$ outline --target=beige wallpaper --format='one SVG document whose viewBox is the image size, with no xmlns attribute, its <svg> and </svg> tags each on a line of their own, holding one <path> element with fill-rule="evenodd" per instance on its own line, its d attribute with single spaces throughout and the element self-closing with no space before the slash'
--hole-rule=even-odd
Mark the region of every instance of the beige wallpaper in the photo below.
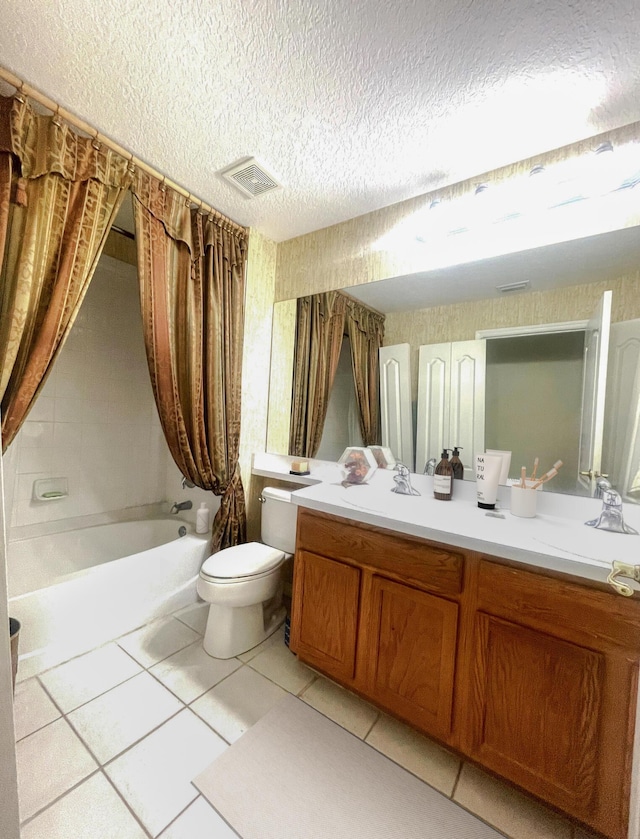
<svg viewBox="0 0 640 839">
<path fill-rule="evenodd" d="M 276 259 L 276 244 L 253 229 L 250 233 L 247 268 L 245 308 L 245 335 L 242 380 L 242 421 L 240 443 L 240 463 L 247 504 L 248 536 L 251 541 L 259 538 L 260 505 L 257 500 L 259 493 L 253 486 L 251 472 L 251 457 L 254 452 L 266 451 L 271 339 Z"/>
<path fill-rule="evenodd" d="M 103 254 L 133 265 L 137 265 L 137 253 L 135 240 L 129 238 L 111 229 L 108 235 L 104 247 Z"/>
<path fill-rule="evenodd" d="M 267 452 L 287 453 L 289 440 L 295 330 L 296 320 L 296 300 L 292 299 L 274 304 L 271 356 L 272 361 L 269 394 Z"/>
</svg>

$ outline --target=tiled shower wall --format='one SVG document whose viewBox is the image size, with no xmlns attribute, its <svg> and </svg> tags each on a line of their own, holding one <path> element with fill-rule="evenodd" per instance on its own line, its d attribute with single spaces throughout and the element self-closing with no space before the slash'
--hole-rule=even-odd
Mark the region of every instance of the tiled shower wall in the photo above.
<svg viewBox="0 0 640 839">
<path fill-rule="evenodd" d="M 144 348 L 136 267 L 103 255 L 92 280 L 72 331 L 37 401 L 9 450 L 4 462 L 6 487 L 11 504 L 10 527 L 17 527 L 111 511 L 164 500 L 168 465 L 167 448 L 160 426 L 150 383 Z M 68 479 L 69 497 L 41 502 L 33 499 L 33 484 L 38 478 L 64 477 Z"/>
</svg>

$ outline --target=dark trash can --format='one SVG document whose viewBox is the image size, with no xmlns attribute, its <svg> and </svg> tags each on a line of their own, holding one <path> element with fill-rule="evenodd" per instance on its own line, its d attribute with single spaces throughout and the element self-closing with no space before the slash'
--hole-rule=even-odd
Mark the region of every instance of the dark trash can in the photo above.
<svg viewBox="0 0 640 839">
<path fill-rule="evenodd" d="M 13 689 L 15 694 L 15 688 L 18 660 L 18 652 L 19 634 L 21 626 L 20 622 L 17 619 L 9 618 L 9 628 L 11 655 L 12 671 Z"/>
</svg>

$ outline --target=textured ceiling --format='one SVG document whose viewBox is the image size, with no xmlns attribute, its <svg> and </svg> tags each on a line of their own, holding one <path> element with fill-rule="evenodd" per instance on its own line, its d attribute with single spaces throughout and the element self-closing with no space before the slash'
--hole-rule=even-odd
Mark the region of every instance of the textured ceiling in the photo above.
<svg viewBox="0 0 640 839">
<path fill-rule="evenodd" d="M 483 0 L 403 0 L 329 0 L 325 2 L 238 0 L 173 0 L 168 4 L 137 0 L 3 0 L 0 39 L 1 64 L 224 213 L 278 241 L 318 229 L 474 175 L 640 119 L 640 6 L 636 0 Z M 285 185 L 282 190 L 250 200 L 221 180 L 218 171 L 246 156 L 254 156 Z"/>
</svg>

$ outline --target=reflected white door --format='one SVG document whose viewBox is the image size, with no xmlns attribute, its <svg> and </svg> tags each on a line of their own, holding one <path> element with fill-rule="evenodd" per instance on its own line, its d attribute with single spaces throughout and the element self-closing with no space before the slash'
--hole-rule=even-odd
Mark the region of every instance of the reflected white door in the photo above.
<svg viewBox="0 0 640 839">
<path fill-rule="evenodd" d="M 449 446 L 450 374 L 452 344 L 448 343 L 426 345 L 419 347 L 419 366 L 416 445 L 416 472 L 422 472 L 428 460 L 432 458 L 439 460 L 443 448 Z"/>
<path fill-rule="evenodd" d="M 605 430 L 602 465 L 614 487 L 618 490 L 624 500 L 640 501 L 640 319 L 611 324 L 605 412 Z"/>
<path fill-rule="evenodd" d="M 380 374 L 380 397 L 382 445 L 390 448 L 396 458 L 408 467 L 410 471 L 414 471 L 412 406 L 411 401 L 410 356 L 410 345 L 407 343 L 379 348 Z"/>
<path fill-rule="evenodd" d="M 451 384 L 449 432 L 449 447 L 458 446 L 462 451 L 460 456 L 464 466 L 464 478 L 471 481 L 474 477 L 475 455 L 482 453 L 485 447 L 485 391 L 486 369 L 486 340 L 471 340 L 452 343 L 451 366 Z"/>
<path fill-rule="evenodd" d="M 486 353 L 486 340 L 473 340 L 420 346 L 419 354 L 419 369 L 416 448 L 416 471 L 422 471 L 427 461 L 434 457 L 439 460 L 443 448 L 460 447 L 465 479 L 473 479 L 474 455 L 484 451 Z"/>
<path fill-rule="evenodd" d="M 611 313 L 612 291 L 606 291 L 588 324 L 585 333 L 582 410 L 578 466 L 578 485 L 586 494 L 595 495 L 595 480 L 602 474 L 602 458 L 607 374 Z"/>
</svg>

